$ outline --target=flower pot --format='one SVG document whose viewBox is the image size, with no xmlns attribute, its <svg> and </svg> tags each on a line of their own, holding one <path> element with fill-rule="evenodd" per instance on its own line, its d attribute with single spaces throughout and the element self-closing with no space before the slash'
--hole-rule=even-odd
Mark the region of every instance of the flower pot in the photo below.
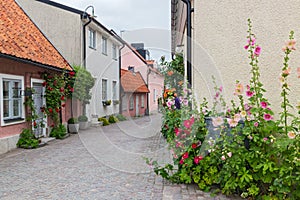
<svg viewBox="0 0 300 200">
<path fill-rule="evenodd" d="M 79 122 L 79 128 L 80 130 L 84 130 L 88 128 L 89 126 L 88 122 Z"/>
<path fill-rule="evenodd" d="M 68 128 L 70 133 L 78 133 L 79 129 L 79 124 L 68 124 Z"/>
</svg>

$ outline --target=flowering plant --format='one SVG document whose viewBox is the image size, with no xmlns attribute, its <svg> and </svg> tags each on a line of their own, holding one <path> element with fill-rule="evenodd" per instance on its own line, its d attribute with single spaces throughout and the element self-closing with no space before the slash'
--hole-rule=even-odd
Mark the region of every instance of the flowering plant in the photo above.
<svg viewBox="0 0 300 200">
<path fill-rule="evenodd" d="M 232 101 L 232 107 L 226 114 L 226 118 L 220 116 L 215 118 L 212 122 L 213 129 L 209 129 L 205 121 L 207 102 L 200 104 L 200 112 L 189 109 L 189 105 L 178 110 L 168 106 L 164 115 L 164 124 L 162 132 L 168 130 L 167 139 L 174 158 L 174 165 L 178 166 L 174 173 L 175 166 L 169 164 L 164 167 L 159 167 L 158 162 L 147 162 L 154 165 L 154 171 L 165 178 L 175 182 L 196 183 L 200 189 L 208 190 L 215 184 L 223 194 L 239 194 L 242 198 L 261 199 L 300 199 L 300 189 L 299 185 L 300 175 L 300 117 L 293 114 L 293 107 L 288 100 L 289 90 L 288 78 L 293 70 L 289 66 L 289 56 L 296 49 L 295 45 L 294 32 L 290 32 L 289 40 L 283 48 L 284 56 L 283 68 L 280 75 L 282 100 L 280 118 L 276 120 L 269 101 L 264 95 L 266 91 L 263 84 L 260 80 L 259 59 L 263 50 L 257 42 L 257 38 L 252 32 L 252 25 L 249 18 L 248 23 L 248 30 L 247 43 L 244 47 L 249 56 L 251 69 L 251 75 L 250 82 L 245 85 L 237 80 L 234 94 L 239 100 L 238 104 Z M 218 129 L 218 137 L 212 137 L 211 133 Z M 300 78 L 300 67 L 297 72 Z M 299 115 L 300 103 L 297 107 Z"/>
</svg>

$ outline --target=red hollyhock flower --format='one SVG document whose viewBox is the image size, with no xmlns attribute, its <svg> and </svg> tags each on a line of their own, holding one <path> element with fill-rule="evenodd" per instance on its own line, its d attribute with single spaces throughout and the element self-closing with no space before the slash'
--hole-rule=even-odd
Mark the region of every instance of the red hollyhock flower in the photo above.
<svg viewBox="0 0 300 200">
<path fill-rule="evenodd" d="M 66 105 L 67 104 L 62 104 L 62 107 L 65 107 Z"/>
<path fill-rule="evenodd" d="M 37 125 L 36 121 L 34 121 L 33 124 L 34 127 L 38 126 Z"/>
<path fill-rule="evenodd" d="M 46 81 L 42 83 L 43 88 L 44 87 L 48 84 L 47 83 Z"/>
<path fill-rule="evenodd" d="M 60 110 L 61 109 L 57 108 L 54 110 L 58 113 Z"/>
<path fill-rule="evenodd" d="M 179 163 L 182 165 L 184 162 L 184 160 L 182 158 Z"/>
<path fill-rule="evenodd" d="M 200 156 L 196 156 L 194 159 L 194 163 L 197 164 L 202 160 L 203 160 L 203 158 L 200 154 Z"/>
<path fill-rule="evenodd" d="M 74 88 L 70 88 L 70 92 L 74 92 Z"/>
<path fill-rule="evenodd" d="M 60 89 L 60 92 L 64 92 L 64 88 L 62 86 Z"/>
<path fill-rule="evenodd" d="M 65 98 L 64 96 L 61 96 L 61 99 L 62 101 L 66 99 Z"/>
<path fill-rule="evenodd" d="M 183 159 L 187 159 L 189 157 L 188 152 L 185 152 L 182 157 Z"/>
<path fill-rule="evenodd" d="M 52 110 L 54 109 L 50 108 L 47 110 L 51 113 L 54 111 Z"/>
<path fill-rule="evenodd" d="M 45 112 L 45 107 L 42 107 L 40 108 L 41 112 Z"/>
<path fill-rule="evenodd" d="M 192 146 L 193 149 L 197 148 L 198 145 L 195 143 L 193 143 Z"/>
</svg>

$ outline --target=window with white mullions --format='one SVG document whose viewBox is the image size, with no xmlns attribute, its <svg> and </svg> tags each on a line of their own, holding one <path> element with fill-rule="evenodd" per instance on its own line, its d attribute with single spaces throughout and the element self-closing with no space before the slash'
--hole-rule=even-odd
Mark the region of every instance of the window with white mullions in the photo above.
<svg viewBox="0 0 300 200">
<path fill-rule="evenodd" d="M 107 55 L 107 38 L 103 37 L 102 38 L 102 53 L 105 55 Z"/>
<path fill-rule="evenodd" d="M 104 101 L 108 100 L 107 97 L 107 80 L 106 79 L 102 79 L 102 100 Z"/>
<path fill-rule="evenodd" d="M 90 29 L 89 30 L 89 47 L 95 49 L 96 49 L 96 32 L 94 30 Z"/>
<path fill-rule="evenodd" d="M 22 90 L 21 84 L 21 80 L 5 79 L 3 79 L 3 118 L 4 120 L 8 120 L 12 119 L 21 118 L 22 114 L 22 105 L 21 88 Z"/>
</svg>

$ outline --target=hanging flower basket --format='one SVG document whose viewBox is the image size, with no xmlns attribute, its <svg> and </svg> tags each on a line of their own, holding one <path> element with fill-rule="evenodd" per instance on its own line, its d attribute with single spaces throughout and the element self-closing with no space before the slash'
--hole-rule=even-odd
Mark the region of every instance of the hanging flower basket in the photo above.
<svg viewBox="0 0 300 200">
<path fill-rule="evenodd" d="M 103 106 L 107 106 L 111 105 L 111 100 L 105 100 L 107 101 L 103 101 L 102 100 Z"/>
</svg>

